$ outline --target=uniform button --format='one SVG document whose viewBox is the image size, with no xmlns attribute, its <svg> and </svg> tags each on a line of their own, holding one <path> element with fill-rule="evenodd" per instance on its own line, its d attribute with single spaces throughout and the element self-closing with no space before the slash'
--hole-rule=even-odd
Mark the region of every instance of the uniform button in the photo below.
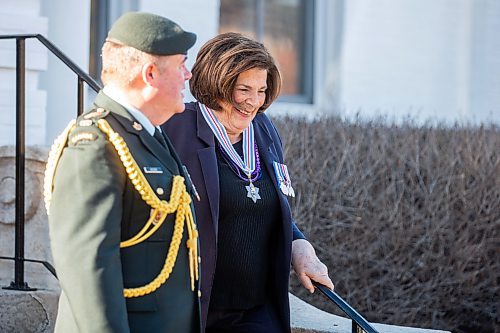
<svg viewBox="0 0 500 333">
<path fill-rule="evenodd" d="M 158 188 L 157 187 L 156 192 L 158 195 L 163 195 L 164 193 L 164 192 L 163 188 Z"/>
</svg>

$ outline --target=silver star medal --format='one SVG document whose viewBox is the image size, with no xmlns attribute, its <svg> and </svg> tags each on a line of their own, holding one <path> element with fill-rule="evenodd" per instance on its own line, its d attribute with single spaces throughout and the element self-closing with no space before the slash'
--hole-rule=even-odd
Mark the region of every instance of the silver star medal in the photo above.
<svg viewBox="0 0 500 333">
<path fill-rule="evenodd" d="M 256 201 L 262 198 L 260 196 L 259 193 L 259 188 L 254 186 L 253 183 L 249 182 L 251 183 L 247 186 L 244 187 L 247 189 L 247 197 L 252 199 L 254 203 L 258 202 Z"/>
</svg>

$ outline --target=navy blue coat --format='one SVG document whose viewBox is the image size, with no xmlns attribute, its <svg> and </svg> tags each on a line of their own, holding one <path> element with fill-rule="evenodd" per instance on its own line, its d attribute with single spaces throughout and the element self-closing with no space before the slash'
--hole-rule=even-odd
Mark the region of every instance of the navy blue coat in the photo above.
<svg viewBox="0 0 500 333">
<path fill-rule="evenodd" d="M 182 161 L 186 166 L 197 189 L 201 200 L 194 199 L 201 246 L 201 292 L 202 324 L 205 328 L 216 264 L 217 252 L 217 236 L 219 213 L 219 196 L 220 192 L 215 142 L 215 138 L 199 109 L 198 103 L 187 103 L 184 112 L 173 117 L 166 123 L 162 127 L 169 137 Z M 288 291 L 292 240 L 304 237 L 294 224 L 287 198 L 279 189 L 277 181 L 274 175 L 273 160 L 283 164 L 283 152 L 279 136 L 274 126 L 264 113 L 258 113 L 253 121 L 256 142 L 258 146 L 261 164 L 265 166 L 272 179 L 280 201 L 282 220 L 281 230 L 275 244 L 276 251 L 272 258 L 274 270 L 272 276 L 270 297 L 273 301 L 279 317 L 283 325 L 289 333 L 290 321 Z"/>
</svg>

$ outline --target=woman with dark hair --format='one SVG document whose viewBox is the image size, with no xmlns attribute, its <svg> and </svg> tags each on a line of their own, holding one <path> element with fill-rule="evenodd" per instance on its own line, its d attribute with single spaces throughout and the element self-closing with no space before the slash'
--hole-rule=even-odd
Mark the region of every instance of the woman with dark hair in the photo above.
<svg viewBox="0 0 500 333">
<path fill-rule="evenodd" d="M 191 91 L 197 102 L 187 103 L 185 112 L 175 116 L 162 126 L 185 164 L 197 189 L 195 207 L 200 233 L 201 255 L 201 290 L 202 324 L 207 332 L 290 332 L 288 289 L 290 263 L 305 287 L 313 293 L 312 279 L 333 289 L 326 266 L 319 261 L 313 248 L 293 222 L 287 197 L 295 195 L 284 159 L 280 138 L 274 126 L 264 112 L 280 93 L 281 77 L 273 58 L 262 44 L 237 33 L 225 33 L 210 39 L 200 50 L 192 70 Z"/>
</svg>

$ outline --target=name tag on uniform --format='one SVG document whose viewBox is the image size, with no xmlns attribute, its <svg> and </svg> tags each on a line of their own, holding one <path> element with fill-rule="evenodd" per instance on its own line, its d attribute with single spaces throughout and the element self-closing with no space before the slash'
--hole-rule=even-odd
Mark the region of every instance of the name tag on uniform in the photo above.
<svg viewBox="0 0 500 333">
<path fill-rule="evenodd" d="M 162 174 L 163 172 L 162 168 L 160 167 L 150 167 L 146 166 L 142 168 L 146 174 Z"/>
</svg>

